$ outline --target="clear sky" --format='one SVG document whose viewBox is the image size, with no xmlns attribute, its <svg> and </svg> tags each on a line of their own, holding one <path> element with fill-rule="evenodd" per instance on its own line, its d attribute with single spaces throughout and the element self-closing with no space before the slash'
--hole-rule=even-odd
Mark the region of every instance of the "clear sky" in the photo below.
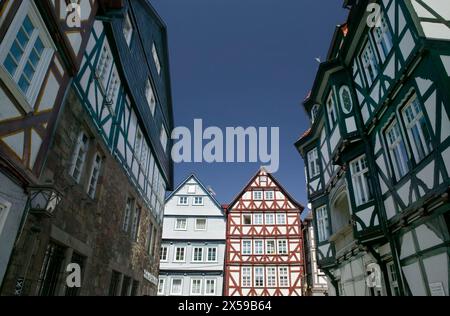
<svg viewBox="0 0 450 316">
<path fill-rule="evenodd" d="M 185 126 L 193 130 L 193 119 L 202 118 L 205 126 L 232 127 L 280 127 L 280 167 L 275 176 L 288 191 L 303 205 L 307 205 L 303 162 L 293 144 L 310 125 L 301 104 L 311 87 L 318 67 L 317 58 L 325 59 L 335 27 L 346 21 L 347 11 L 342 8 L 342 0 L 323 1 L 311 0 L 150 0 L 167 25 L 169 38 L 172 87 L 175 121 L 176 126 Z M 195 173 L 206 186 L 211 186 L 216 193 L 218 201 L 225 204 L 230 202 L 257 171 L 261 164 L 230 164 L 184 163 L 175 165 L 175 181 L 177 185 L 189 175 Z"/>
</svg>

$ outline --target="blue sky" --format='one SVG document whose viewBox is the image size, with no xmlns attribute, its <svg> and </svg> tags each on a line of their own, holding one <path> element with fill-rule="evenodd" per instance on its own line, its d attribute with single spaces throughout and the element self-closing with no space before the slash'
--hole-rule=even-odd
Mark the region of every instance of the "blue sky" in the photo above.
<svg viewBox="0 0 450 316">
<path fill-rule="evenodd" d="M 302 204 L 307 204 L 303 162 L 293 145 L 298 138 L 310 125 L 301 104 L 312 85 L 318 65 L 314 58 L 325 59 L 335 26 L 346 21 L 347 11 L 341 7 L 343 1 L 283 0 L 150 0 L 167 25 L 169 36 L 172 88 L 176 126 L 185 126 L 192 129 L 194 119 L 201 118 L 205 126 L 232 127 L 280 127 L 280 167 L 275 176 L 290 193 Z M 257 171 L 260 165 L 251 163 L 231 164 L 184 163 L 175 165 L 175 180 L 177 184 L 194 172 L 205 185 L 213 187 L 220 203 L 229 203 Z"/>
</svg>

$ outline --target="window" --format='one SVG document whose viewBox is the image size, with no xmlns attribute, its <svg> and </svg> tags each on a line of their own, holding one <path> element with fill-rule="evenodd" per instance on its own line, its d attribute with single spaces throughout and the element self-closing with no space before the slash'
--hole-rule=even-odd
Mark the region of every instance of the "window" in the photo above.
<svg viewBox="0 0 450 316">
<path fill-rule="evenodd" d="M 266 243 L 266 254 L 269 255 L 274 255 L 276 252 L 275 245 L 275 241 L 273 240 L 267 240 Z"/>
<path fill-rule="evenodd" d="M 202 280 L 200 279 L 191 279 L 191 287 L 190 294 L 198 296 L 202 294 Z"/>
<path fill-rule="evenodd" d="M 373 33 L 375 40 L 383 61 L 387 58 L 393 46 L 393 41 L 391 32 L 385 16 L 381 16 L 380 22 L 380 26 L 373 29 Z"/>
<path fill-rule="evenodd" d="M 175 252 L 175 256 L 174 261 L 177 262 L 184 262 L 185 260 L 185 254 L 186 248 L 184 247 L 176 247 Z"/>
<path fill-rule="evenodd" d="M 333 91 L 331 91 L 329 96 L 327 100 L 327 107 L 328 119 L 330 130 L 331 131 L 333 130 L 336 124 L 337 120 L 337 115 L 336 106 L 335 102 L 334 95 Z"/>
<path fill-rule="evenodd" d="M 279 270 L 279 286 L 282 287 L 289 287 L 289 283 L 288 268 L 286 267 L 280 267 Z"/>
<path fill-rule="evenodd" d="M 196 219 L 195 224 L 195 230 L 198 231 L 206 231 L 207 225 L 207 220 L 205 219 Z"/>
<path fill-rule="evenodd" d="M 397 276 L 395 269 L 394 263 L 393 262 L 389 262 L 388 264 L 387 262 L 387 267 L 390 285 L 391 287 L 391 291 L 393 296 L 400 296 L 400 294 Z"/>
<path fill-rule="evenodd" d="M 148 247 L 148 252 L 150 256 L 154 256 L 154 255 L 156 252 L 157 242 L 158 234 L 158 230 L 152 223 L 149 229 L 149 235 L 150 235 L 149 239 L 150 241 Z M 167 252 L 168 250 L 166 248 L 166 258 L 167 256 Z"/>
<path fill-rule="evenodd" d="M 106 89 L 109 77 L 113 62 L 112 54 L 107 41 L 105 40 L 100 56 L 100 58 L 97 65 L 96 74 L 98 79 L 101 86 L 104 90 Z"/>
<path fill-rule="evenodd" d="M 161 144 L 165 152 L 167 150 L 168 138 L 168 136 L 164 126 L 161 127 L 160 140 Z"/>
<path fill-rule="evenodd" d="M 317 224 L 318 236 L 319 242 L 323 242 L 328 240 L 329 236 L 329 227 L 328 214 L 326 206 L 325 206 L 318 208 L 316 211 L 316 218 Z"/>
<path fill-rule="evenodd" d="M 403 115 L 405 122 L 408 136 L 412 147 L 416 162 L 419 163 L 433 150 L 432 139 L 430 131 L 424 114 L 422 110 L 421 105 L 418 99 L 414 96 L 408 103 L 403 110 Z"/>
<path fill-rule="evenodd" d="M 276 268 L 274 267 L 268 267 L 267 270 L 267 287 L 276 287 Z"/>
<path fill-rule="evenodd" d="M 0 47 L 0 62 L 6 72 L 6 77 L 20 92 L 25 97 L 27 106 L 33 108 L 44 80 L 43 80 L 52 59 L 55 50 L 50 37 L 40 17 L 36 7 L 33 1 L 23 1 Z"/>
<path fill-rule="evenodd" d="M 78 138 L 76 146 L 72 160 L 72 166 L 70 172 L 70 174 L 76 181 L 78 183 L 80 182 L 81 176 L 85 163 L 89 145 L 89 139 L 85 132 L 81 132 Z"/>
<path fill-rule="evenodd" d="M 255 287 L 264 287 L 264 268 L 262 267 L 255 267 Z"/>
<path fill-rule="evenodd" d="M 165 279 L 159 279 L 158 290 L 158 295 L 163 295 L 165 292 Z"/>
<path fill-rule="evenodd" d="M 280 225 L 286 225 L 286 214 L 277 214 L 277 224 Z"/>
<path fill-rule="evenodd" d="M 248 240 L 244 240 L 242 243 L 242 251 L 243 255 L 251 255 L 252 253 L 252 241 Z"/>
<path fill-rule="evenodd" d="M 188 185 L 188 194 L 195 194 L 196 192 L 196 185 Z"/>
<path fill-rule="evenodd" d="M 101 167 L 102 163 L 102 159 L 99 153 L 97 153 L 94 157 L 94 159 L 91 171 L 91 175 L 89 181 L 88 191 L 87 192 L 89 196 L 93 199 L 95 198 L 96 191 L 100 174 Z"/>
<path fill-rule="evenodd" d="M 275 215 L 273 214 L 265 214 L 265 224 L 268 225 L 274 225 L 275 223 Z"/>
<path fill-rule="evenodd" d="M 265 191 L 265 200 L 270 201 L 274 199 L 274 191 Z"/>
<path fill-rule="evenodd" d="M 179 200 L 178 205 L 187 206 L 188 204 L 188 197 L 179 197 Z"/>
<path fill-rule="evenodd" d="M 152 116 L 156 115 L 155 114 L 156 106 L 156 99 L 152 85 L 150 80 L 147 80 L 146 87 L 146 97 Z"/>
<path fill-rule="evenodd" d="M 205 280 L 205 295 L 215 295 L 216 293 L 216 280 L 214 279 L 208 279 L 210 280 Z"/>
<path fill-rule="evenodd" d="M 263 244 L 264 244 L 262 240 L 258 240 L 254 241 L 254 254 L 257 255 L 263 255 L 264 253 L 264 248 Z"/>
<path fill-rule="evenodd" d="M 320 173 L 320 162 L 317 148 L 314 149 L 307 153 L 308 158 L 309 174 L 310 178 L 313 178 L 319 175 Z"/>
<path fill-rule="evenodd" d="M 399 180 L 408 173 L 409 169 L 407 162 L 408 162 L 408 156 L 406 150 L 405 144 L 402 137 L 399 125 L 395 120 L 391 126 L 387 129 L 385 134 L 386 136 L 388 147 L 394 173 L 397 180 Z"/>
<path fill-rule="evenodd" d="M 260 176 L 260 186 L 265 187 L 263 186 L 267 186 L 268 179 L 267 176 Z"/>
<path fill-rule="evenodd" d="M 195 262 L 203 262 L 203 248 L 198 247 L 194 247 L 193 250 L 193 257 L 192 261 Z"/>
<path fill-rule="evenodd" d="M 133 33 L 133 27 L 129 13 L 127 13 L 124 20 L 123 29 L 123 33 L 128 46 L 130 46 Z"/>
<path fill-rule="evenodd" d="M 158 74 L 159 76 L 161 73 L 161 65 L 160 61 L 156 47 L 155 43 L 153 43 L 152 49 L 152 53 L 155 64 Z"/>
<path fill-rule="evenodd" d="M 263 192 L 261 191 L 253 191 L 253 199 L 259 201 L 261 201 L 263 198 Z"/>
<path fill-rule="evenodd" d="M 311 112 L 311 116 L 312 122 L 313 124 L 316 120 L 318 116 L 320 107 L 319 106 L 318 104 L 317 104 L 313 106 Z"/>
<path fill-rule="evenodd" d="M 378 74 L 378 63 L 373 49 L 370 40 L 369 40 L 363 50 L 361 56 L 361 60 L 363 67 L 368 86 L 367 85 L 367 89 L 371 87 L 373 82 L 377 76 Z"/>
<path fill-rule="evenodd" d="M 207 261 L 210 262 L 217 262 L 217 248 L 215 247 L 211 248 L 208 248 L 207 253 Z"/>
<path fill-rule="evenodd" d="M 54 296 L 57 294 L 58 286 L 60 283 L 61 276 L 64 267 L 66 248 L 52 242 L 50 242 L 47 247 L 44 260 L 42 267 L 40 278 L 40 283 L 39 296 Z"/>
<path fill-rule="evenodd" d="M 140 161 L 142 148 L 143 142 L 143 136 L 141 131 L 139 130 L 141 129 L 137 129 L 136 133 L 135 146 L 135 154 L 136 158 Z"/>
<path fill-rule="evenodd" d="M 243 215 L 243 224 L 246 225 L 252 225 L 252 216 L 250 215 Z"/>
<path fill-rule="evenodd" d="M 113 105 L 117 99 L 119 93 L 120 85 L 120 81 L 119 76 L 116 69 L 112 73 L 110 81 L 108 87 L 106 97 L 106 101 L 108 105 Z M 110 106 L 108 106 L 109 110 L 112 116 L 113 114 L 114 116 L 114 109 Z"/>
<path fill-rule="evenodd" d="M 252 268 L 250 267 L 242 267 L 242 287 L 251 287 L 252 285 Z"/>
<path fill-rule="evenodd" d="M 178 218 L 177 220 L 176 218 L 175 229 L 175 230 L 180 231 L 185 231 L 187 228 L 187 219 L 182 219 Z"/>
<path fill-rule="evenodd" d="M 287 241 L 285 240 L 278 240 L 278 254 L 283 255 L 287 255 L 288 253 Z"/>
<path fill-rule="evenodd" d="M 126 204 L 124 215 L 123 226 L 122 224 L 122 229 L 124 232 L 128 232 L 130 224 L 131 214 L 133 209 L 134 203 L 134 199 L 130 198 L 128 198 Z"/>
<path fill-rule="evenodd" d="M 182 286 L 183 280 L 181 279 L 172 279 L 171 290 L 171 295 L 178 295 L 178 296 L 182 294 Z"/>
<path fill-rule="evenodd" d="M 194 201 L 193 205 L 200 206 L 204 205 L 204 201 L 203 197 L 194 197 Z"/>
<path fill-rule="evenodd" d="M 118 295 L 119 287 L 121 280 L 122 276 L 119 272 L 113 271 L 112 270 L 111 282 L 110 280 L 109 296 L 116 296 Z"/>
<path fill-rule="evenodd" d="M 369 202 L 372 198 L 371 190 L 369 186 L 370 181 L 369 178 L 369 170 L 366 157 L 365 155 L 351 163 L 351 167 L 353 187 L 355 191 L 355 197 L 357 206 L 360 206 Z"/>
<path fill-rule="evenodd" d="M 138 237 L 140 220 L 141 212 L 141 208 L 136 206 L 134 214 L 132 227 L 131 232 L 131 238 L 135 241 L 137 241 Z"/>
<path fill-rule="evenodd" d="M 166 246 L 162 246 L 160 252 L 160 261 L 162 262 L 166 262 L 168 259 L 168 247 Z"/>
<path fill-rule="evenodd" d="M 254 220 L 253 224 L 256 225 L 263 225 L 263 214 L 254 214 Z"/>
<path fill-rule="evenodd" d="M 121 296 L 129 296 L 130 291 L 131 287 L 131 278 L 127 276 L 124 276 L 122 282 Z"/>
<path fill-rule="evenodd" d="M 342 109 L 345 114 L 350 114 L 353 108 L 353 103 L 351 94 L 349 89 L 348 86 L 342 86 L 340 90 L 340 98 Z"/>
</svg>

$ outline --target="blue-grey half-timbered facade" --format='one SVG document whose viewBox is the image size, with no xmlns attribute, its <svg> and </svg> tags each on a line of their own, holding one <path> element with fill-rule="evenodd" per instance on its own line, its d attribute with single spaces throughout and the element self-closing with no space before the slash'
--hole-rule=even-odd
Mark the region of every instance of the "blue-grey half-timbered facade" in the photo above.
<svg viewBox="0 0 450 316">
<path fill-rule="evenodd" d="M 313 88 L 304 105 L 312 120 L 312 127 L 295 143 L 305 161 L 308 193 L 313 209 L 318 246 L 317 251 L 319 265 L 325 272 L 338 295 L 449 295 L 449 249 L 450 123 L 450 94 L 448 90 L 450 80 L 450 5 L 442 1 L 413 0 L 409 1 L 385 0 L 379 1 L 357 1 L 343 1 L 349 11 L 348 22 L 336 29 L 327 60 L 320 65 Z"/>
</svg>

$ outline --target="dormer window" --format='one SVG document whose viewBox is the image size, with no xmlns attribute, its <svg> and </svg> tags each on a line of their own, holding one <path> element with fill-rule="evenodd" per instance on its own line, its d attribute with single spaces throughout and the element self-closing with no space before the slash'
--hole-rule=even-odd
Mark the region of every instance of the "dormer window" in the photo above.
<svg viewBox="0 0 450 316">
<path fill-rule="evenodd" d="M 319 112 L 319 105 L 317 104 L 313 106 L 311 112 L 311 116 L 312 122 L 313 124 L 316 120 L 318 116 Z"/>
<path fill-rule="evenodd" d="M 310 179 L 315 177 L 320 174 L 320 162 L 317 148 L 315 148 L 308 153 L 308 158 L 309 173 Z"/>
<path fill-rule="evenodd" d="M 378 74 L 378 63 L 373 49 L 370 40 L 369 40 L 363 50 L 360 59 L 361 57 L 361 62 L 363 66 L 366 79 L 368 84 L 367 88 L 371 87 L 373 82 L 377 76 Z"/>
<path fill-rule="evenodd" d="M 375 27 L 373 32 L 375 40 L 380 52 L 383 62 L 387 58 L 391 50 L 392 50 L 393 44 L 392 34 L 386 19 L 384 16 L 381 16 L 380 22 L 380 26 L 376 27 Z"/>
<path fill-rule="evenodd" d="M 330 131 L 332 131 L 336 125 L 337 119 L 337 114 L 335 100 L 333 91 L 331 91 L 329 96 L 327 100 L 327 108 L 328 118 L 330 129 Z"/>
</svg>

